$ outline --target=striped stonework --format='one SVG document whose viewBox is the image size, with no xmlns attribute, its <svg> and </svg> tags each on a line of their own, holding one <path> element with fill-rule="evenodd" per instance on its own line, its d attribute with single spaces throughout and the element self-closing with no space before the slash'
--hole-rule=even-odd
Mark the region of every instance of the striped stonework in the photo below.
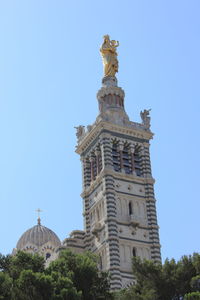
<svg viewBox="0 0 200 300">
<path fill-rule="evenodd" d="M 87 127 L 88 131 L 82 130 L 78 138 L 78 143 L 76 151 L 81 157 L 83 173 L 83 190 L 82 194 L 83 202 L 84 228 L 84 234 L 79 232 L 68 241 L 65 242 L 75 247 L 76 243 L 81 250 L 90 250 L 99 255 L 100 259 L 99 267 L 103 270 L 109 270 L 111 277 L 111 289 L 116 290 L 134 283 L 131 265 L 132 257 L 136 256 L 157 261 L 161 260 L 158 228 L 154 192 L 154 180 L 151 173 L 151 165 L 149 149 L 149 142 L 153 135 L 149 128 L 149 124 L 131 122 L 128 117 L 124 109 L 124 91 L 120 88 L 118 88 L 116 79 L 111 79 L 107 78 L 103 82 L 103 86 L 97 95 L 99 106 L 99 114 L 94 124 Z"/>
</svg>

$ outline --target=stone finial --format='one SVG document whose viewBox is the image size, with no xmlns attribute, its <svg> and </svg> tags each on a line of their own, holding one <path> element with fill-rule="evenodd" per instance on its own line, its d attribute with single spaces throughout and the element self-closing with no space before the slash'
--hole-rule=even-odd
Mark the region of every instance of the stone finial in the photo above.
<svg viewBox="0 0 200 300">
<path fill-rule="evenodd" d="M 39 207 L 36 211 L 38 214 L 38 218 L 37 219 L 38 225 L 41 225 L 41 221 L 40 214 L 42 211 Z"/>
</svg>

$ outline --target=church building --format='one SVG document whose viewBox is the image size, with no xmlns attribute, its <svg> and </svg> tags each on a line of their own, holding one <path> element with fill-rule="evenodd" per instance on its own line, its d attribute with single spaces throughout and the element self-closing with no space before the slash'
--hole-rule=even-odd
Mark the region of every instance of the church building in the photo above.
<svg viewBox="0 0 200 300">
<path fill-rule="evenodd" d="M 150 110 L 140 111 L 141 123 L 130 121 L 124 106 L 125 93 L 122 88 L 118 86 L 116 75 L 118 69 L 117 48 L 120 44 L 116 41 L 111 40 L 107 34 L 100 49 L 104 67 L 104 74 L 101 87 L 97 94 L 99 113 L 92 125 L 76 127 L 77 142 L 76 153 L 80 155 L 82 166 L 83 190 L 81 195 L 83 199 L 84 230 L 75 230 L 61 243 L 58 237 L 49 229 L 41 225 L 39 218 L 38 224 L 23 234 L 18 243 L 14 253 L 18 250 L 41 253 L 49 262 L 57 257 L 60 249 L 67 248 L 78 253 L 88 250 L 100 256 L 100 269 L 109 271 L 111 278 L 111 289 L 120 289 L 130 284 L 133 280 L 131 260 L 133 256 L 138 256 L 156 261 L 161 261 L 159 237 L 156 209 L 156 201 L 154 195 L 154 179 L 151 172 L 151 165 L 149 147 L 153 134 L 150 129 Z"/>
</svg>

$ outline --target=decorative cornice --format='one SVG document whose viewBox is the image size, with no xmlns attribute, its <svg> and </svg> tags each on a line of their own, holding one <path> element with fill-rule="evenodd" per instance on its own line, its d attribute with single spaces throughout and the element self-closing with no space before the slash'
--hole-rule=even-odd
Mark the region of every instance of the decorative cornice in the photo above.
<svg viewBox="0 0 200 300">
<path fill-rule="evenodd" d="M 87 148 L 98 136 L 101 131 L 106 130 L 110 131 L 111 134 L 113 133 L 117 133 L 127 135 L 131 137 L 134 137 L 146 140 L 149 140 L 153 138 L 153 134 L 151 131 L 147 131 L 142 128 L 142 125 L 138 123 L 131 122 L 125 126 L 126 125 L 123 126 L 104 121 L 100 121 L 99 123 L 95 123 L 90 131 L 86 133 L 83 137 L 79 142 L 76 149 L 76 153 L 80 154 L 81 155 Z M 141 126 L 136 125 L 138 124 L 141 125 Z"/>
</svg>

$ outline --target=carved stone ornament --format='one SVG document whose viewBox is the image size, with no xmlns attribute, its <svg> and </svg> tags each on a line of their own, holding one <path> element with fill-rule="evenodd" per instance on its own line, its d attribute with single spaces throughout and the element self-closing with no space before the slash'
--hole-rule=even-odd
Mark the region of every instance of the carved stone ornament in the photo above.
<svg viewBox="0 0 200 300">
<path fill-rule="evenodd" d="M 85 133 L 85 126 L 79 125 L 78 127 L 74 127 L 76 130 L 76 135 L 78 139 L 82 137 Z"/>
<path fill-rule="evenodd" d="M 150 122 L 151 118 L 150 117 L 150 113 L 151 109 L 148 110 L 144 109 L 144 111 L 141 111 L 140 114 L 142 121 L 143 124 L 146 129 L 149 129 L 150 127 Z"/>
</svg>

